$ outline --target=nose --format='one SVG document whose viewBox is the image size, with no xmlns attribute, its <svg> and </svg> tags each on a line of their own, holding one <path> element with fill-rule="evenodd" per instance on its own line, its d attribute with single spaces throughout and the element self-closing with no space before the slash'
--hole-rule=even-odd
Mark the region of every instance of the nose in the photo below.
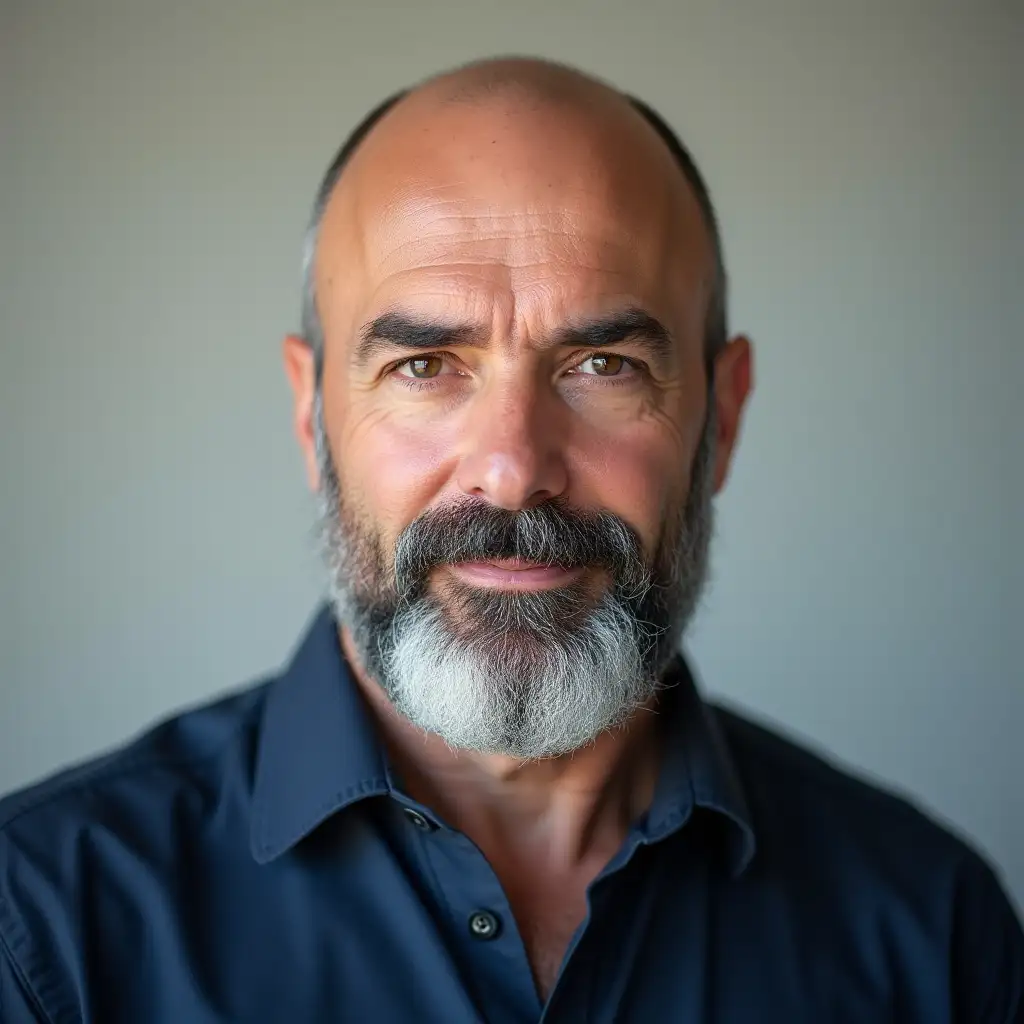
<svg viewBox="0 0 1024 1024">
<path fill-rule="evenodd" d="M 529 508 L 563 494 L 569 482 L 564 453 L 567 425 L 563 423 L 557 397 L 536 384 L 503 382 L 478 395 L 467 423 L 462 455 L 455 480 L 463 493 L 509 510 Z"/>
</svg>

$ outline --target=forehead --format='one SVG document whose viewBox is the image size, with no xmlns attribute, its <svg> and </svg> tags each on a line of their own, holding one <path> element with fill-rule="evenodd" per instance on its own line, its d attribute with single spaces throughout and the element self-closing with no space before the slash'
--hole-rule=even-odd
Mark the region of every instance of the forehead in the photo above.
<svg viewBox="0 0 1024 1024">
<path fill-rule="evenodd" d="M 328 204 L 321 229 L 316 268 L 316 289 L 325 332 L 352 335 L 355 326 L 396 303 L 439 315 L 539 329 L 556 326 L 560 319 L 599 311 L 602 306 L 636 303 L 674 321 L 682 334 L 702 323 L 714 265 L 709 242 L 696 202 L 671 155 L 637 115 L 627 109 L 598 116 L 542 106 L 493 104 L 454 105 L 430 114 L 401 108 L 362 144 Z"/>
</svg>

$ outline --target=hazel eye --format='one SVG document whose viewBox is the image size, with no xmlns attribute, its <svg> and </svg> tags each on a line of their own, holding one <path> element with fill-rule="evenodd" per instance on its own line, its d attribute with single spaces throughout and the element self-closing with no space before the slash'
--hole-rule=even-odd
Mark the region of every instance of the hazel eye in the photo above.
<svg viewBox="0 0 1024 1024">
<path fill-rule="evenodd" d="M 395 368 L 404 376 L 411 377 L 417 379 L 430 379 L 438 376 L 443 369 L 444 361 L 440 356 L 430 355 L 411 359 Z"/>
<path fill-rule="evenodd" d="M 591 356 L 577 366 L 576 371 L 582 374 L 609 377 L 619 375 L 629 364 L 623 356 L 612 353 L 603 353 Z"/>
</svg>

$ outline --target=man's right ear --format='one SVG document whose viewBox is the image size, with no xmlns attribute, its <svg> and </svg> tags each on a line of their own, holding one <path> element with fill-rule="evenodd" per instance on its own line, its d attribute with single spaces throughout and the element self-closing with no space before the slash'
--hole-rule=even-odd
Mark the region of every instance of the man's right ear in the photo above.
<svg viewBox="0 0 1024 1024">
<path fill-rule="evenodd" d="M 306 339 L 296 335 L 287 335 L 284 340 L 282 349 L 285 371 L 293 393 L 293 428 L 305 465 L 310 488 L 315 492 L 320 488 L 320 475 L 316 447 L 316 436 L 314 420 L 314 412 L 317 387 L 316 355 Z"/>
</svg>

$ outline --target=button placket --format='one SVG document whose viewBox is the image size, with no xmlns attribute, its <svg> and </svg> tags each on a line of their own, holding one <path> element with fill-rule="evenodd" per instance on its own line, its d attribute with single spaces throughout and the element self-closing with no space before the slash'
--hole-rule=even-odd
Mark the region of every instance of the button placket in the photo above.
<svg viewBox="0 0 1024 1024">
<path fill-rule="evenodd" d="M 479 997 L 491 1007 L 487 1017 L 499 1024 L 526 1019 L 537 1019 L 541 1010 L 525 949 L 505 893 L 493 869 L 477 846 L 463 833 L 453 830 L 444 832 L 444 841 L 417 844 L 430 865 L 438 896 L 451 915 L 450 922 L 462 940 L 460 944 L 465 967 L 479 986 Z"/>
</svg>

